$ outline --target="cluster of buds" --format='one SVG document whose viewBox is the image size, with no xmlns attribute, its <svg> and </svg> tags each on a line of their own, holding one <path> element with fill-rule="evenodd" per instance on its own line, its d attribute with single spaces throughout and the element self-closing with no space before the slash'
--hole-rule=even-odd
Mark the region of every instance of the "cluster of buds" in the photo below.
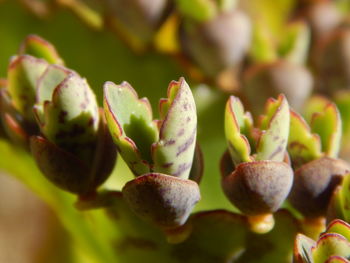
<svg viewBox="0 0 350 263">
<path fill-rule="evenodd" d="M 93 92 L 86 81 L 75 72 L 63 66 L 63 61 L 50 43 L 36 36 L 32 35 L 27 37 L 21 46 L 17 56 L 12 58 L 9 66 L 6 86 L 1 91 L 1 117 L 2 123 L 9 137 L 31 151 L 40 169 L 47 178 L 59 187 L 70 192 L 83 196 L 94 192 L 98 186 L 106 180 L 114 166 L 116 158 L 116 150 L 112 143 L 109 133 Z"/>
<path fill-rule="evenodd" d="M 120 154 L 131 170 L 137 178 L 127 183 L 123 189 L 123 196 L 133 211 L 141 217 L 164 228 L 171 228 L 179 226 L 185 222 L 193 207 L 201 199 L 198 184 L 201 177 L 200 160 L 194 157 L 195 150 L 200 151 L 196 144 L 197 117 L 195 103 L 190 89 L 182 77 L 178 82 L 171 82 L 168 89 L 168 98 L 160 100 L 159 110 L 160 114 L 160 120 L 153 120 L 151 106 L 146 98 L 139 99 L 136 92 L 128 83 L 123 82 L 120 86 L 108 81 L 104 86 L 104 107 L 109 128 Z M 193 165 L 193 160 L 198 163 Z M 199 151 L 196 156 L 200 155 Z"/>
</svg>

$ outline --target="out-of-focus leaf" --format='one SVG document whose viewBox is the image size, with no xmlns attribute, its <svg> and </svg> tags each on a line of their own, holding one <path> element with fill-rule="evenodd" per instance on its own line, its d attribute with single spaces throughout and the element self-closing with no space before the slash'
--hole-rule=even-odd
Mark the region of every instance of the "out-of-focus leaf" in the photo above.
<svg viewBox="0 0 350 263">
<path fill-rule="evenodd" d="M 33 120 L 32 108 L 35 102 L 36 83 L 40 76 L 44 72 L 48 65 L 46 61 L 27 55 L 22 55 L 13 59 L 10 64 L 8 70 L 8 74 L 7 78 L 8 82 L 8 91 L 15 109 L 29 120 Z"/>
<path fill-rule="evenodd" d="M 339 110 L 341 116 L 342 122 L 343 138 L 345 143 L 346 143 L 345 139 L 349 138 L 350 134 L 350 92 L 346 90 L 342 90 L 342 91 L 337 92 L 334 97 L 334 101 L 336 104 Z"/>
<path fill-rule="evenodd" d="M 270 100 L 267 106 L 266 115 L 262 118 L 261 125 L 262 129 L 266 129 L 262 133 L 259 139 L 257 147 L 257 151 L 256 160 L 266 160 L 283 161 L 288 140 L 290 120 L 289 107 L 288 103 L 284 95 L 280 95 L 277 100 Z"/>
<path fill-rule="evenodd" d="M 312 118 L 315 113 L 319 112 L 323 112 L 324 109 L 330 101 L 329 99 L 320 95 L 313 95 L 312 97 L 307 100 L 304 106 L 304 108 L 303 115 L 307 123 L 311 123 Z"/>
<path fill-rule="evenodd" d="M 345 176 L 344 176 L 340 190 L 339 196 L 340 194 L 340 196 L 338 200 L 340 201 L 340 204 L 339 204 L 342 210 L 342 215 L 343 213 L 344 219 L 348 222 L 350 222 L 350 174 L 349 174 Z"/>
<path fill-rule="evenodd" d="M 177 7 L 184 16 L 198 21 L 203 22 L 211 19 L 214 18 L 218 11 L 218 9 L 217 5 L 215 1 L 207 0 L 195 0 L 191 1 L 183 0 L 176 0 Z"/>
<path fill-rule="evenodd" d="M 300 21 L 289 24 L 279 46 L 279 51 L 280 55 L 290 62 L 303 65 L 304 64 L 308 54 L 309 45 L 310 41 L 310 30 L 305 22 Z"/>
<path fill-rule="evenodd" d="M 314 113 L 311 120 L 311 124 L 310 124 L 312 132 L 319 134 L 321 140 L 322 148 L 323 152 L 328 156 L 336 158 L 338 154 L 340 147 L 341 138 L 342 132 L 342 125 L 340 115 L 338 110 L 335 104 L 329 103 L 319 112 Z"/>
<path fill-rule="evenodd" d="M 303 118 L 297 113 L 291 110 L 290 113 L 290 131 L 288 141 L 288 151 L 294 165 L 299 166 L 303 164 L 318 158 L 321 156 L 321 145 L 319 135 L 311 133 L 310 128 Z"/>
<path fill-rule="evenodd" d="M 189 175 L 191 167 L 196 143 L 197 127 L 197 115 L 195 102 L 191 91 L 188 85 L 184 79 L 180 78 L 178 82 L 173 81 L 169 86 L 168 91 L 168 99 L 161 100 L 160 105 L 160 111 L 161 121 L 159 135 L 159 141 L 152 145 L 152 157 L 154 164 L 154 171 L 155 171 L 187 179 Z"/>
<path fill-rule="evenodd" d="M 251 161 L 250 156 L 250 145 L 248 140 L 245 135 L 241 134 L 241 130 L 247 130 L 247 126 L 245 122 L 247 115 L 245 114 L 243 106 L 241 102 L 237 97 L 231 96 L 226 104 L 225 115 L 225 132 L 226 138 L 228 142 L 228 147 L 231 157 L 233 161 L 236 165 L 242 162 L 247 162 Z"/>
<path fill-rule="evenodd" d="M 30 35 L 26 37 L 26 38 L 22 43 L 19 49 L 18 54 L 21 55 L 25 55 L 25 54 L 44 59 L 45 60 L 49 63 L 63 65 L 64 61 L 60 57 L 57 51 L 53 45 L 47 41 L 36 35 Z"/>
</svg>

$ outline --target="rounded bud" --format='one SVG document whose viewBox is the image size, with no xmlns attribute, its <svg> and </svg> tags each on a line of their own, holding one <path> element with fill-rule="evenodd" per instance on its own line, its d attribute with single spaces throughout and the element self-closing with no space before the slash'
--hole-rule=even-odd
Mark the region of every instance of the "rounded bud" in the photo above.
<svg viewBox="0 0 350 263">
<path fill-rule="evenodd" d="M 294 182 L 289 198 L 292 205 L 306 217 L 313 217 L 324 216 L 326 213 L 328 204 L 329 204 L 331 196 L 335 188 L 340 184 L 344 174 L 348 173 L 350 170 L 350 165 L 342 160 L 325 157 L 320 158 L 305 164 L 295 171 Z"/>
<path fill-rule="evenodd" d="M 222 186 L 225 194 L 234 205 L 244 213 L 250 216 L 266 214 L 275 212 L 286 198 L 292 186 L 293 176 L 293 171 L 290 166 L 283 162 L 269 161 L 257 161 L 255 162 L 248 162 L 239 164 L 231 174 L 222 178 Z"/>
<path fill-rule="evenodd" d="M 200 193 L 198 185 L 196 182 L 167 175 L 158 173 L 149 173 L 128 182 L 122 189 L 123 196 L 133 212 L 134 212 L 140 217 L 165 229 L 177 227 L 183 225 L 190 214 L 193 207 L 200 199 Z"/>
</svg>

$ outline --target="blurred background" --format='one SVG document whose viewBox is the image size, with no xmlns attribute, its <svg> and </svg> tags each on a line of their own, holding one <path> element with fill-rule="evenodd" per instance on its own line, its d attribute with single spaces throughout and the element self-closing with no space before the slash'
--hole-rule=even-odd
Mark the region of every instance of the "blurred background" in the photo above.
<svg viewBox="0 0 350 263">
<path fill-rule="evenodd" d="M 158 99 L 165 97 L 169 82 L 183 76 L 192 88 L 196 100 L 199 119 L 198 140 L 203 150 L 205 163 L 204 175 L 201 185 L 202 198 L 194 211 L 217 209 L 235 210 L 225 198 L 220 187 L 219 161 L 226 148 L 223 127 L 224 107 L 229 94 L 239 95 L 256 117 L 261 113 L 266 98 L 284 92 L 293 108 L 300 110 L 305 100 L 314 92 L 336 98 L 339 91 L 350 88 L 350 1 L 346 0 L 244 0 L 240 1 L 210 0 L 157 0 L 151 1 L 129 0 L 0 0 L 0 78 L 6 78 L 9 59 L 16 54 L 20 44 L 28 34 L 37 34 L 53 44 L 67 65 L 86 78 L 102 105 L 102 86 L 105 81 L 120 83 L 126 80 L 138 91 L 140 97 L 148 97 L 153 107 L 154 115 L 158 117 Z M 73 252 L 69 244 L 78 239 L 68 230 L 78 227 L 80 215 L 71 207 L 75 197 L 52 186 L 41 176 L 29 155 L 6 140 L 0 138 L 0 262 L 91 262 L 84 246 L 77 245 Z M 107 188 L 119 190 L 132 176 L 120 157 L 117 166 L 106 184 Z M 52 257 L 52 252 L 63 257 Z M 82 234 L 85 226 L 80 226 Z M 345 124 L 345 136 L 348 130 Z"/>
</svg>

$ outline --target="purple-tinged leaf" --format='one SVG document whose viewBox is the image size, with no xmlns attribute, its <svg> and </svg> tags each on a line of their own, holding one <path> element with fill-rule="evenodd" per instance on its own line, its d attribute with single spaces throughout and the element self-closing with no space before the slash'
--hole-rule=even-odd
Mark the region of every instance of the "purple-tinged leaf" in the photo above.
<svg viewBox="0 0 350 263">
<path fill-rule="evenodd" d="M 289 106 L 287 101 L 284 95 L 280 95 L 277 100 L 272 101 L 268 103 L 265 117 L 261 120 L 261 126 L 263 130 L 266 129 L 261 135 L 258 142 L 257 149 L 256 160 L 264 160 L 283 161 L 285 155 L 289 132 L 290 119 Z"/>
<path fill-rule="evenodd" d="M 225 115 L 225 131 L 226 139 L 228 143 L 228 149 L 232 159 L 235 165 L 238 165 L 239 163 L 251 161 L 250 154 L 251 151 L 249 142 L 246 136 L 241 133 L 241 129 L 247 131 L 250 127 L 248 129 L 246 123 L 249 115 L 245 114 L 243 106 L 241 102 L 237 97 L 231 96 L 226 104 Z"/>
<path fill-rule="evenodd" d="M 161 100 L 161 117 L 162 115 L 159 137 L 159 141 L 152 145 L 152 157 L 154 164 L 154 171 L 186 179 L 188 178 L 192 164 L 196 142 L 197 124 L 197 120 L 196 107 L 192 93 L 184 78 L 180 78 L 178 82 L 173 81 L 169 86 L 167 100 Z M 167 111 L 165 116 L 166 109 Z"/>
<path fill-rule="evenodd" d="M 18 54 L 21 55 L 30 55 L 35 57 L 44 59 L 49 63 L 61 65 L 65 65 L 63 61 L 60 57 L 58 53 L 53 45 L 47 41 L 36 35 L 28 35 L 22 43 L 19 49 Z"/>
<path fill-rule="evenodd" d="M 312 253 L 314 262 L 324 262 L 331 256 L 335 255 L 343 257 L 348 258 L 350 257 L 350 243 L 346 238 L 339 234 L 333 233 L 326 233 L 322 235 L 321 236 L 317 242 L 317 246 L 312 249 Z"/>
<path fill-rule="evenodd" d="M 294 248 L 294 261 L 297 263 L 313 263 L 312 250 L 312 248 L 316 246 L 316 242 L 313 240 L 302 234 L 298 234 L 296 237 Z"/>
<path fill-rule="evenodd" d="M 347 239 L 349 242 L 350 240 L 350 224 L 342 220 L 338 219 L 334 220 L 327 226 L 326 232 L 329 233 L 337 233 L 341 235 Z"/>
<path fill-rule="evenodd" d="M 151 153 L 151 145 L 158 140 L 158 128 L 155 122 L 152 121 L 152 111 L 147 99 L 143 98 L 139 99 L 136 92 L 128 83 L 124 82 L 120 85 L 116 85 L 111 82 L 106 82 L 104 85 L 104 109 L 109 129 L 121 155 L 135 175 L 141 175 L 150 172 L 150 163 L 152 162 Z"/>
<path fill-rule="evenodd" d="M 7 89 L 12 101 L 13 107 L 26 119 L 31 120 L 35 120 L 32 112 L 32 108 L 35 102 L 36 83 L 40 76 L 44 72 L 48 65 L 46 61 L 27 55 L 23 55 L 14 58 L 11 62 L 8 69 L 8 82 Z"/>
</svg>

